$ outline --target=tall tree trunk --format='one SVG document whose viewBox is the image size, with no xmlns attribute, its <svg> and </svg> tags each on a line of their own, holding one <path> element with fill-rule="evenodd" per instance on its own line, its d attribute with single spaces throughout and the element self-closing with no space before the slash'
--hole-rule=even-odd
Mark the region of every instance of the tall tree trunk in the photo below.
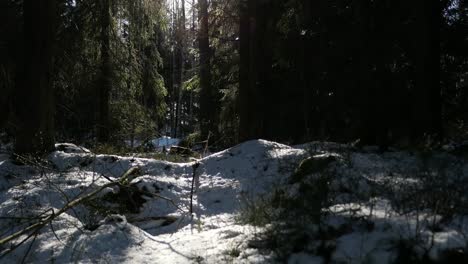
<svg viewBox="0 0 468 264">
<path fill-rule="evenodd" d="M 185 64 L 184 54 L 186 33 L 185 26 L 185 0 L 182 0 L 181 3 L 180 17 L 178 17 L 177 26 L 176 43 L 177 41 L 176 56 L 176 98 L 177 102 L 175 116 L 175 122 L 174 137 L 177 138 L 180 133 L 180 127 L 182 116 L 182 90 L 184 74 Z"/>
<path fill-rule="evenodd" d="M 193 89 L 190 89 L 189 93 L 189 115 L 188 122 L 191 129 L 193 129 L 195 124 L 194 125 L 193 102 L 194 100 Z M 192 39 L 196 39 L 196 10 L 195 0 L 192 0 L 192 11 L 191 32 L 191 37 Z M 190 56 L 191 60 L 191 70 L 193 70 L 195 66 L 195 56 Z M 191 46 L 194 50 L 196 45 L 194 41 Z"/>
<path fill-rule="evenodd" d="M 416 45 L 415 68 L 416 72 L 415 81 L 415 100 L 413 136 L 415 138 L 420 138 L 425 135 L 432 135 L 441 136 L 442 131 L 440 73 L 440 26 L 442 15 L 442 11 L 439 0 L 420 0 L 416 9 Z"/>
<path fill-rule="evenodd" d="M 358 110 L 359 114 L 358 118 L 361 122 L 359 128 L 359 132 L 362 141 L 366 144 L 375 144 L 377 131 L 376 126 L 376 117 L 374 112 L 376 92 L 375 88 L 372 84 L 372 74 L 371 41 L 371 29 L 370 12 L 371 4 L 370 0 L 355 0 L 355 15 L 356 23 L 355 27 L 356 33 L 356 41 L 355 46 L 356 52 L 354 56 L 354 61 L 356 65 L 356 76 L 358 92 L 355 94 L 359 97 L 355 100 L 358 104 Z"/>
<path fill-rule="evenodd" d="M 171 24 L 172 28 L 171 39 L 172 43 L 171 60 L 171 86 L 170 84 L 171 89 L 170 96 L 171 100 L 170 105 L 170 122 L 171 126 L 170 131 L 172 137 L 176 137 L 177 116 L 176 111 L 177 113 L 177 83 L 176 79 L 177 63 L 176 55 L 177 51 L 177 30 L 178 12 L 178 8 L 175 0 L 172 0 L 171 8 L 172 8 Z"/>
<path fill-rule="evenodd" d="M 55 35 L 56 5 L 56 0 L 50 0 L 38 1 L 36 0 L 24 0 L 23 4 L 24 14 L 24 58 L 23 65 L 20 66 L 16 78 L 15 104 L 18 121 L 18 128 L 15 148 L 17 153 L 33 153 L 46 151 L 53 148 L 54 140 L 54 101 L 53 97 L 54 93 L 52 83 L 53 47 Z"/>
<path fill-rule="evenodd" d="M 208 4 L 207 0 L 198 0 L 199 8 L 199 25 L 200 25 L 198 38 L 200 58 L 200 84 L 201 88 L 200 97 L 200 126 L 202 138 L 208 138 L 208 133 L 216 133 L 216 107 L 215 94 L 211 82 L 211 66 L 210 62 L 211 56 L 209 41 L 208 14 Z"/>
<path fill-rule="evenodd" d="M 109 122 L 110 124 L 109 108 L 110 92 L 112 88 L 112 66 L 110 50 L 110 27 L 111 23 L 110 4 L 110 0 L 102 0 L 101 3 L 101 32 L 100 40 L 101 50 L 101 66 L 100 79 L 98 83 L 98 110 L 98 142 L 108 142 L 110 137 L 110 131 Z"/>
<path fill-rule="evenodd" d="M 241 141 L 258 138 L 279 139 L 282 131 L 278 127 L 278 121 L 277 119 L 281 112 L 277 105 L 282 99 L 277 97 L 280 92 L 280 86 L 273 82 L 273 63 L 275 35 L 275 24 L 279 16 L 281 7 L 281 2 L 269 0 L 259 1 L 248 0 L 241 3 L 240 40 L 240 78 L 239 97 L 240 121 L 239 136 Z"/>
<path fill-rule="evenodd" d="M 239 116 L 240 120 L 239 135 L 240 142 L 241 141 L 257 138 L 259 135 L 259 127 L 260 117 L 255 107 L 257 95 L 256 86 L 256 62 L 255 45 L 256 22 L 255 11 L 256 5 L 254 0 L 244 0 L 241 2 L 240 19 L 240 46 L 239 91 Z"/>
<path fill-rule="evenodd" d="M 256 14 L 255 49 L 255 59 L 257 67 L 255 79 L 256 101 L 256 112 L 260 115 L 260 119 L 256 121 L 258 125 L 258 132 L 257 137 L 275 140 L 281 139 L 281 130 L 279 126 L 278 116 L 286 109 L 280 109 L 279 105 L 284 99 L 278 97 L 283 87 L 273 82 L 274 47 L 276 31 L 276 22 L 279 18 L 280 1 L 265 0 L 257 2 L 256 10 Z M 293 135 L 295 131 L 291 131 Z"/>
</svg>

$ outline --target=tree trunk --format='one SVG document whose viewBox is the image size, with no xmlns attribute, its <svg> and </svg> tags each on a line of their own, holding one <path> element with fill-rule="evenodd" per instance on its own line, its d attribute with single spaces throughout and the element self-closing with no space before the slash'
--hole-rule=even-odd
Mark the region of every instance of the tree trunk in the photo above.
<svg viewBox="0 0 468 264">
<path fill-rule="evenodd" d="M 372 54 L 371 49 L 372 48 L 371 41 L 370 0 L 355 0 L 356 38 L 355 48 L 356 52 L 354 58 L 356 73 L 357 86 L 358 92 L 355 94 L 359 97 L 355 100 L 358 104 L 358 111 L 359 114 L 358 119 L 360 120 L 359 133 L 361 137 L 361 141 L 366 144 L 375 144 L 377 131 L 376 124 L 376 118 L 380 118 L 375 115 L 375 105 L 376 93 L 375 88 L 372 83 L 372 60 L 370 54 Z"/>
<path fill-rule="evenodd" d="M 240 46 L 239 93 L 239 107 L 240 111 L 239 116 L 240 120 L 239 135 L 240 142 L 241 141 L 257 138 L 259 135 L 259 127 L 260 117 L 255 107 L 257 95 L 256 94 L 256 68 L 255 47 L 256 43 L 255 34 L 256 32 L 255 1 L 249 0 L 245 0 L 241 2 L 240 31 Z"/>
<path fill-rule="evenodd" d="M 280 17 L 281 4 L 280 1 L 267 0 L 257 3 L 256 12 L 256 25 L 255 58 L 258 69 L 256 77 L 256 101 L 255 105 L 260 116 L 260 120 L 257 121 L 259 126 L 259 132 L 258 137 L 274 140 L 281 140 L 281 128 L 279 124 L 278 117 L 285 109 L 281 109 L 279 106 L 284 99 L 278 96 L 284 88 L 273 81 L 275 77 L 273 70 L 275 48 L 274 43 L 278 42 L 275 36 L 277 35 L 276 26 L 277 21 Z M 291 129 L 291 134 L 294 135 L 295 131 Z"/>
<path fill-rule="evenodd" d="M 415 50 L 416 54 L 415 59 L 416 80 L 415 87 L 415 108 L 413 112 L 413 124 L 415 125 L 413 129 L 413 139 L 420 138 L 426 135 L 441 136 L 442 131 L 441 118 L 441 99 L 440 76 L 440 33 L 439 33 L 442 14 L 440 3 L 438 0 L 420 0 L 416 10 L 416 41 Z"/>
<path fill-rule="evenodd" d="M 260 138 L 279 139 L 282 131 L 279 126 L 278 117 L 284 109 L 280 109 L 278 105 L 283 99 L 278 97 L 282 89 L 280 85 L 274 82 L 273 66 L 274 62 L 274 46 L 276 30 L 276 23 L 280 16 L 281 4 L 279 1 L 266 0 L 262 1 L 255 1 L 249 0 L 241 3 L 240 40 L 240 83 L 239 92 L 240 100 L 239 104 L 240 114 L 240 140 L 246 140 Z"/>
<path fill-rule="evenodd" d="M 199 8 L 199 25 L 200 25 L 198 38 L 200 58 L 200 84 L 201 88 L 200 97 L 200 121 L 201 135 L 203 139 L 208 138 L 208 133 L 216 133 L 216 107 L 215 96 L 211 82 L 211 65 L 210 61 L 211 57 L 209 42 L 208 13 L 208 4 L 207 0 L 198 0 Z"/>
<path fill-rule="evenodd" d="M 172 14 L 171 18 L 172 24 L 172 35 L 171 33 L 172 40 L 171 63 L 171 83 L 170 87 L 172 88 L 170 94 L 171 101 L 171 105 L 170 109 L 171 111 L 170 118 L 171 130 L 170 132 L 172 137 L 176 138 L 177 122 L 177 80 L 176 82 L 177 74 L 176 75 L 177 67 L 177 28 L 178 12 L 178 8 L 175 0 L 173 0 L 171 5 L 172 9 Z"/>
<path fill-rule="evenodd" d="M 177 17 L 177 31 L 176 40 L 177 44 L 176 53 L 176 98 L 177 102 L 175 114 L 175 122 L 174 137 L 176 138 L 180 136 L 180 129 L 182 118 L 182 93 L 185 64 L 184 63 L 185 59 L 184 58 L 185 40 L 186 36 L 185 27 L 185 1 L 181 1 L 181 11 L 180 17 Z"/>
<path fill-rule="evenodd" d="M 112 88 L 112 66 L 110 50 L 110 27 L 111 23 L 110 4 L 110 0 L 101 0 L 102 7 L 101 14 L 101 40 L 101 66 L 100 79 L 98 85 L 98 110 L 98 142 L 108 142 L 110 137 L 110 131 L 109 122 L 110 124 L 109 108 L 110 92 Z"/>
<path fill-rule="evenodd" d="M 24 59 L 23 64 L 19 68 L 16 78 L 15 104 L 18 121 L 18 130 L 16 136 L 16 143 L 15 148 L 17 153 L 33 153 L 46 151 L 53 148 L 54 140 L 54 101 L 53 97 L 54 93 L 52 84 L 53 60 L 53 46 L 55 37 L 56 1 L 52 0 L 36 1 L 38 0 L 26 0 L 23 2 L 24 16 Z"/>
</svg>

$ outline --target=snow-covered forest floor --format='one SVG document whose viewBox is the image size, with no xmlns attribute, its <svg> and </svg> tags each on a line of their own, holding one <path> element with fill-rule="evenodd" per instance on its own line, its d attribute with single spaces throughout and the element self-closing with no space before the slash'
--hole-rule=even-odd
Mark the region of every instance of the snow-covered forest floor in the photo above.
<svg viewBox="0 0 468 264">
<path fill-rule="evenodd" d="M 118 179 L 133 166 L 139 168 L 138 174 L 131 182 L 106 188 L 91 198 L 60 215 L 50 222 L 0 246 L 0 263 L 270 263 L 274 262 L 307 263 L 454 263 L 467 261 L 468 235 L 468 166 L 467 159 L 448 148 L 442 151 L 389 151 L 382 154 L 373 148 L 357 149 L 351 146 L 322 142 L 316 142 L 294 147 L 261 140 L 247 142 L 226 150 L 189 163 L 174 163 L 132 156 L 96 155 L 85 149 L 69 144 L 57 144 L 57 150 L 48 156 L 47 160 L 15 160 L 5 151 L 0 156 L 0 240 L 14 233 L 55 214 L 68 203 Z"/>
</svg>

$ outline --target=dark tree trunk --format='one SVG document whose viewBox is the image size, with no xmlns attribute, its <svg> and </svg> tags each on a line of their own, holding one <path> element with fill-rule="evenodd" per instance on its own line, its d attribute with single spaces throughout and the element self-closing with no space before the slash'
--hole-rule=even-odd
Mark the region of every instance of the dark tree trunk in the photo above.
<svg viewBox="0 0 468 264">
<path fill-rule="evenodd" d="M 370 0 L 355 0 L 355 15 L 356 23 L 355 27 L 356 33 L 356 38 L 354 60 L 356 72 L 357 88 L 358 92 L 355 94 L 359 97 L 354 100 L 358 103 L 359 120 L 361 121 L 361 125 L 359 127 L 359 133 L 364 144 L 375 144 L 377 130 L 375 124 L 376 117 L 375 114 L 374 103 L 376 95 L 375 86 L 372 85 L 372 76 L 371 41 Z"/>
<path fill-rule="evenodd" d="M 239 72 L 240 76 L 239 99 L 239 115 L 240 119 L 239 138 L 242 141 L 253 139 L 263 138 L 275 140 L 280 140 L 283 136 L 283 126 L 282 120 L 278 120 L 285 108 L 283 103 L 285 99 L 280 96 L 283 88 L 275 75 L 274 68 L 275 43 L 278 42 L 277 22 L 281 15 L 282 3 L 279 1 L 267 0 L 259 1 L 247 0 L 241 2 L 240 35 L 240 67 Z M 294 133 L 294 128 L 290 128 Z"/>
<path fill-rule="evenodd" d="M 191 129 L 193 129 L 195 124 L 194 119 L 194 112 L 193 108 L 194 104 L 194 99 L 193 90 L 192 88 L 189 92 L 189 98 L 188 123 Z M 195 0 L 192 0 L 192 14 L 191 31 L 191 35 L 192 39 L 195 39 L 197 34 L 195 30 L 196 20 L 196 15 Z M 191 55 L 193 56 L 190 56 L 191 60 L 191 68 L 192 70 L 195 66 L 195 56 Z M 194 41 L 192 48 L 193 47 L 194 49 L 196 45 Z"/>
<path fill-rule="evenodd" d="M 240 41 L 239 52 L 240 56 L 239 75 L 239 95 L 238 104 L 240 121 L 239 128 L 239 140 L 244 141 L 251 138 L 251 134 L 249 130 L 252 120 L 249 115 L 249 94 L 251 94 L 251 90 L 249 82 L 249 74 L 250 50 L 249 46 L 250 40 L 250 29 L 249 0 L 242 0 L 240 3 L 240 26 L 239 31 Z"/>
<path fill-rule="evenodd" d="M 298 137 L 304 136 L 309 137 L 311 133 L 311 105 L 314 105 L 313 101 L 312 90 L 313 88 L 310 82 L 314 73 L 310 64 L 314 59 L 312 55 L 313 44 L 310 40 L 310 38 L 301 37 L 298 41 L 297 61 L 298 63 L 298 82 L 302 89 L 302 117 L 303 129 L 297 129 L 294 134 Z M 314 11 L 315 11 L 312 6 L 316 7 L 311 1 L 305 0 L 300 0 L 301 8 L 300 18 L 302 21 L 303 25 L 306 30 L 312 30 L 313 26 L 313 19 L 316 18 Z M 314 121 L 315 125 L 317 123 L 315 119 Z"/>
<path fill-rule="evenodd" d="M 111 22 L 110 5 L 110 0 L 101 0 L 102 7 L 101 14 L 101 37 L 100 41 L 101 49 L 101 70 L 98 85 L 98 129 L 97 134 L 99 142 L 108 142 L 110 138 L 110 119 L 109 108 L 110 92 L 112 88 L 112 66 L 110 50 L 110 26 Z"/>
<path fill-rule="evenodd" d="M 200 86 L 201 90 L 200 95 L 200 125 L 202 138 L 207 138 L 210 132 L 216 134 L 218 130 L 216 126 L 217 122 L 216 118 L 217 114 L 216 100 L 215 99 L 216 95 L 211 84 L 211 65 L 210 61 L 211 57 L 209 42 L 208 13 L 208 4 L 207 0 L 199 0 L 199 36 L 198 35 L 200 58 Z"/>
<path fill-rule="evenodd" d="M 268 0 L 257 2 L 256 13 L 256 29 L 255 53 L 255 59 L 257 66 L 257 73 L 255 77 L 256 81 L 256 111 L 261 117 L 257 120 L 259 127 L 259 132 L 258 137 L 274 140 L 279 140 L 281 132 L 278 117 L 283 109 L 280 109 L 279 104 L 285 99 L 277 97 L 281 89 L 285 89 L 272 81 L 274 76 L 273 71 L 274 44 L 276 40 L 274 35 L 276 31 L 276 22 L 278 18 L 278 7 L 279 1 Z M 294 134 L 293 128 L 291 131 Z"/>
<path fill-rule="evenodd" d="M 258 138 L 260 136 L 261 118 L 256 106 L 259 102 L 256 100 L 258 99 L 256 87 L 256 70 L 257 70 L 255 49 L 256 41 L 256 17 L 255 15 L 256 1 L 250 0 L 245 0 L 241 2 L 240 31 L 240 67 L 239 72 L 240 76 L 239 91 L 239 116 L 240 120 L 239 135 L 240 142 L 241 141 Z"/>
<path fill-rule="evenodd" d="M 372 102 L 372 109 L 369 110 L 373 113 L 372 126 L 376 128 L 373 130 L 375 134 L 371 143 L 376 143 L 383 150 L 387 150 L 389 143 L 389 133 L 393 124 L 393 120 L 392 116 L 395 115 L 396 109 L 395 102 L 391 102 L 391 90 L 395 88 L 391 86 L 392 80 L 390 67 L 392 60 L 389 54 L 391 54 L 393 41 L 391 34 L 391 27 L 396 27 L 393 21 L 389 20 L 387 16 L 392 16 L 391 11 L 391 1 L 375 2 L 375 7 L 373 11 L 374 17 L 374 28 L 372 31 L 372 59 L 375 64 L 375 75 L 373 76 L 374 94 L 374 98 L 371 98 Z"/>
<path fill-rule="evenodd" d="M 413 135 L 414 139 L 423 137 L 424 135 L 441 136 L 442 131 L 441 122 L 441 99 L 440 76 L 440 25 L 442 16 L 442 12 L 439 0 L 420 0 L 416 9 L 416 20 L 415 35 L 417 39 L 415 47 L 416 56 L 415 57 L 415 104 L 413 120 Z"/>
<path fill-rule="evenodd" d="M 175 113 L 175 122 L 174 133 L 173 137 L 177 138 L 180 134 L 180 128 L 182 116 L 182 99 L 183 79 L 185 66 L 184 61 L 185 61 L 184 57 L 185 41 L 186 36 L 185 27 L 185 1 L 182 1 L 181 6 L 181 11 L 180 17 L 177 17 L 178 21 L 177 20 L 176 43 L 177 41 L 176 50 L 176 65 L 175 70 L 176 76 L 175 95 L 175 99 L 177 103 Z"/>
<path fill-rule="evenodd" d="M 19 68 L 16 78 L 15 105 L 18 122 L 18 130 L 16 136 L 16 143 L 15 148 L 17 153 L 34 153 L 47 151 L 53 148 L 54 140 L 54 101 L 53 97 L 54 93 L 52 84 L 53 48 L 55 36 L 56 4 L 56 0 L 46 0 L 42 1 L 32 0 L 26 0 L 23 2 L 24 8 L 24 60 Z"/>
</svg>

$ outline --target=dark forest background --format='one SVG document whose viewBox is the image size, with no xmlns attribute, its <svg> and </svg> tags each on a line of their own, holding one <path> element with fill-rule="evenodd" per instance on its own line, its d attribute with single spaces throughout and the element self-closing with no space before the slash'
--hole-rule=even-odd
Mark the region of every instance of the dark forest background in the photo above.
<svg viewBox="0 0 468 264">
<path fill-rule="evenodd" d="M 124 145 L 124 141 L 144 140 L 165 135 L 180 138 L 190 138 L 192 142 L 208 140 L 213 148 L 226 147 L 248 139 L 262 138 L 293 144 L 314 140 L 325 140 L 378 145 L 384 148 L 390 146 L 405 147 L 468 139 L 468 0 L 315 0 L 196 0 L 99 0 L 0 0 L 0 126 L 3 138 L 13 138 L 17 153 L 29 153 L 51 149 L 54 142 L 67 141 L 90 145 L 105 144 Z"/>
</svg>

